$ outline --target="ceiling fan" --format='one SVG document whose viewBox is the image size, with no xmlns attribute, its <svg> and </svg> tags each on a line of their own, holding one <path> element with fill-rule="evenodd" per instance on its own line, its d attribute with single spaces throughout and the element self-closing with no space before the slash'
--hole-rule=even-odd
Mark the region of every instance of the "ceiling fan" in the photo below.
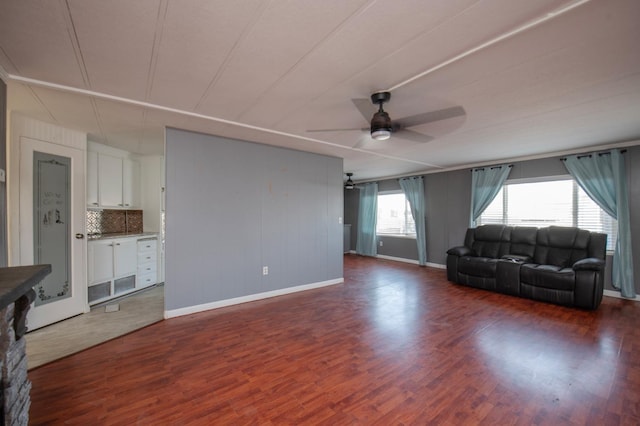
<svg viewBox="0 0 640 426">
<path fill-rule="evenodd" d="M 355 188 L 355 184 L 352 179 L 353 173 L 348 172 L 346 174 L 348 178 L 344 185 L 344 188 L 348 190 L 351 190 Z"/>
<path fill-rule="evenodd" d="M 456 106 L 432 111 L 405 117 L 396 120 L 392 120 L 389 115 L 383 108 L 383 104 L 389 102 L 391 96 L 391 92 L 378 92 L 371 95 L 371 100 L 363 99 L 352 99 L 352 102 L 368 122 L 373 111 L 373 116 L 370 120 L 370 128 L 362 128 L 328 129 L 317 129 L 307 130 L 307 132 L 326 132 L 349 131 L 357 130 L 360 131 L 367 131 L 374 140 L 381 141 L 389 139 L 392 135 L 396 135 L 400 138 L 420 143 L 424 143 L 434 140 L 432 136 L 427 135 L 408 129 L 411 127 L 447 119 L 466 115 L 464 108 L 460 106 Z M 372 107 L 372 105 L 378 107 L 376 112 Z M 357 143 L 357 147 L 367 140 Z"/>
</svg>

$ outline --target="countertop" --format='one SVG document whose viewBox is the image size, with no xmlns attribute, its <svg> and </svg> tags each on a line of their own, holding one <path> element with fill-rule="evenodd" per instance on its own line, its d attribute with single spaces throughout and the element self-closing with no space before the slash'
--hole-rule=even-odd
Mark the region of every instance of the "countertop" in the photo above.
<svg viewBox="0 0 640 426">
<path fill-rule="evenodd" d="M 145 237 L 157 237 L 159 233 L 155 232 L 145 232 L 141 233 L 120 233 L 98 234 L 88 235 L 87 237 L 88 241 L 104 240 L 109 239 L 134 237 L 138 238 Z"/>
<path fill-rule="evenodd" d="M 21 266 L 0 268 L 0 309 L 3 309 L 15 301 L 37 284 L 47 275 L 51 272 L 51 265 L 39 265 Z"/>
</svg>

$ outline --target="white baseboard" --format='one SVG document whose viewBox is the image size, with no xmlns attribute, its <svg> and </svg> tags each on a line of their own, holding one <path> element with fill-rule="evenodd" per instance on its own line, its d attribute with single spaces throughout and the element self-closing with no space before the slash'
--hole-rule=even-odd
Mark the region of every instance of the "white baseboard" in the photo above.
<svg viewBox="0 0 640 426">
<path fill-rule="evenodd" d="M 214 309 L 274 297 L 323 287 L 343 283 L 345 278 L 336 279 L 292 287 L 280 289 L 272 291 L 218 301 L 188 307 L 171 310 L 165 310 L 164 315 L 165 319 L 173 318 Z"/>
<path fill-rule="evenodd" d="M 427 261 L 426 266 L 435 268 L 440 269 L 446 269 L 446 266 L 447 265 L 434 263 L 428 262 Z"/>
<path fill-rule="evenodd" d="M 419 263 L 417 260 L 411 259 L 402 258 L 390 256 L 378 254 L 376 258 L 395 261 L 412 264 L 418 265 Z M 426 264 L 427 267 L 431 267 L 439 269 L 446 269 L 446 265 L 428 262 Z M 358 254 L 352 250 L 348 252 L 351 254 Z"/>
<path fill-rule="evenodd" d="M 603 295 L 609 297 L 617 298 L 625 300 L 635 301 L 636 302 L 640 302 L 640 298 L 637 297 L 637 296 L 633 299 L 622 297 L 619 291 L 606 289 L 603 291 Z"/>
<path fill-rule="evenodd" d="M 396 261 L 400 262 L 413 264 L 418 265 L 419 263 L 417 260 L 402 258 L 383 255 L 378 254 L 376 257 L 382 259 Z"/>
</svg>

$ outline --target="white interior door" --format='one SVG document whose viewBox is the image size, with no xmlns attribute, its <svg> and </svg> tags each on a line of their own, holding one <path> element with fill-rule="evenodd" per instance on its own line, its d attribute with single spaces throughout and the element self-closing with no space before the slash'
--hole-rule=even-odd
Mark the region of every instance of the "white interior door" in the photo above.
<svg viewBox="0 0 640 426">
<path fill-rule="evenodd" d="M 21 265 L 36 264 L 52 264 L 52 273 L 34 287 L 36 299 L 28 314 L 28 329 L 33 330 L 87 311 L 85 255 L 86 251 L 85 228 L 85 214 L 84 151 L 77 149 L 23 137 L 20 146 L 20 261 Z"/>
</svg>

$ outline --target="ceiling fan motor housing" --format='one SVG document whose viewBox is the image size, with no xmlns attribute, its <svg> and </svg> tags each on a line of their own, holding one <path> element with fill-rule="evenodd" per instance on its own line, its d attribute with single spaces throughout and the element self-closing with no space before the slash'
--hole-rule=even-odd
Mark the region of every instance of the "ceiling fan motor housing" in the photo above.
<svg viewBox="0 0 640 426">
<path fill-rule="evenodd" d="M 382 104 L 387 102 L 390 100 L 391 94 L 390 92 L 379 92 L 371 95 L 371 100 L 373 104 L 378 105 L 382 105 Z"/>
<path fill-rule="evenodd" d="M 388 114 L 383 109 L 382 105 L 390 99 L 391 94 L 388 92 L 379 92 L 371 95 L 371 99 L 373 103 L 379 105 L 379 110 L 374 115 L 371 121 L 370 131 L 371 137 L 377 140 L 385 140 L 389 138 L 393 130 L 391 120 Z"/>
<path fill-rule="evenodd" d="M 372 134 L 377 131 L 386 130 L 390 132 L 392 131 L 391 120 L 388 114 L 384 111 L 380 111 L 375 113 L 371 121 L 371 132 Z"/>
</svg>

